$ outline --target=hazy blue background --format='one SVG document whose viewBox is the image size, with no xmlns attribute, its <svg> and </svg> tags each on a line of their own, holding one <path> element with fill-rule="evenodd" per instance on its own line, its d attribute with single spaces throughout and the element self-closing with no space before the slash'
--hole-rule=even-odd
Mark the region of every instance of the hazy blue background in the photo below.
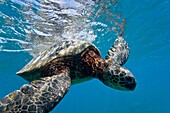
<svg viewBox="0 0 170 113">
<path fill-rule="evenodd" d="M 128 61 L 124 66 L 129 69 L 133 73 L 137 80 L 137 86 L 135 91 L 131 92 L 125 92 L 112 89 L 103 85 L 100 81 L 96 80 L 89 81 L 84 83 L 72 86 L 69 91 L 65 97 L 60 103 L 51 113 L 170 113 L 170 2 L 167 0 L 152 0 L 154 1 L 146 0 L 130 0 L 128 1 L 122 0 L 121 4 L 120 9 L 122 13 L 122 17 L 127 19 L 125 29 L 125 38 L 128 42 L 131 49 L 131 53 Z M 29 61 L 32 57 L 26 52 L 6 52 L 0 51 L 0 98 L 1 98 L 10 92 L 16 89 L 19 89 L 23 84 L 27 82 L 14 74 Z M 104 39 L 97 38 L 94 42 L 101 51 L 103 58 L 105 55 L 109 46 L 111 46 L 114 41 L 114 39 L 107 41 L 108 35 L 103 42 L 107 42 L 107 44 L 102 42 Z M 5 24 L 2 20 L 2 13 L 7 14 L 13 4 L 4 7 L 0 4 L 0 29 Z M 10 43 L 6 45 L 5 44 L 6 48 L 15 48 L 15 44 Z M 10 37 L 10 34 L 2 35 L 4 34 L 0 30 L 0 37 Z M 4 40 L 0 39 L 0 49 L 4 46 Z M 19 14 L 11 14 L 18 18 L 22 18 Z M 11 34 L 13 36 L 18 34 Z"/>
</svg>

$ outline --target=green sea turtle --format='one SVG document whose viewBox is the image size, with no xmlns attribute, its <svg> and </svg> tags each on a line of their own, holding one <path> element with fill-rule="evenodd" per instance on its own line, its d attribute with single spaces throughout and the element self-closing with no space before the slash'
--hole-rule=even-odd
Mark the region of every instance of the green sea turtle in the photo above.
<svg viewBox="0 0 170 113">
<path fill-rule="evenodd" d="M 96 46 L 89 42 L 77 40 L 62 41 L 62 42 L 55 44 L 42 52 L 36 57 L 29 62 L 24 68 L 20 70 L 17 74 L 25 79 L 30 82 L 30 84 L 26 84 L 21 87 L 20 90 L 17 90 L 9 94 L 0 100 L 0 113 L 47 113 L 51 111 L 60 101 L 64 96 L 68 90 L 71 84 L 74 84 L 89 80 L 93 78 L 97 78 L 106 85 L 113 88 L 120 90 L 134 90 L 136 85 L 136 81 L 134 77 L 131 72 L 122 66 L 127 60 L 129 55 L 129 49 L 128 45 L 121 35 L 116 40 L 114 44 L 110 49 L 107 54 L 105 59 L 101 58 L 100 53 Z"/>
</svg>

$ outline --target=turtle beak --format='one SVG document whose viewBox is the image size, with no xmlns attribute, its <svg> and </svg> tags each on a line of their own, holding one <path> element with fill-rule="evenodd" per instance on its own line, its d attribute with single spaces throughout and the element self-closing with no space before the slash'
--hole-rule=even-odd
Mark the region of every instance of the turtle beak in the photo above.
<svg viewBox="0 0 170 113">
<path fill-rule="evenodd" d="M 126 89 L 131 90 L 129 91 L 133 91 L 136 87 L 136 82 L 135 78 L 129 77 L 131 76 L 126 76 L 125 78 L 127 81 L 124 85 Z"/>
</svg>

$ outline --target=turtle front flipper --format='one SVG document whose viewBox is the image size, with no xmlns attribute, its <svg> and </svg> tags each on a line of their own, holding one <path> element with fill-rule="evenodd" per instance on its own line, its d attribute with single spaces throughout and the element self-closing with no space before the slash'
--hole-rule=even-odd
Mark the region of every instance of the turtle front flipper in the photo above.
<svg viewBox="0 0 170 113">
<path fill-rule="evenodd" d="M 39 79 L 41 80 L 36 80 L 32 82 L 28 86 L 28 84 L 23 85 L 20 89 L 21 90 L 17 90 L 9 94 L 0 100 L 0 113 L 28 113 L 32 112 L 37 113 L 47 113 L 51 111 L 60 101 L 66 93 L 68 90 L 71 84 L 71 80 L 68 74 L 68 71 L 65 71 L 57 75 L 54 75 L 50 77 L 46 77 Z"/>
<path fill-rule="evenodd" d="M 106 60 L 114 61 L 113 62 L 113 64 L 117 64 L 122 66 L 127 60 L 129 55 L 130 50 L 127 43 L 122 36 L 121 34 L 120 36 L 117 36 L 119 37 L 115 40 L 114 44 L 110 49 L 109 51 L 108 49 L 108 52 L 106 56 Z"/>
</svg>

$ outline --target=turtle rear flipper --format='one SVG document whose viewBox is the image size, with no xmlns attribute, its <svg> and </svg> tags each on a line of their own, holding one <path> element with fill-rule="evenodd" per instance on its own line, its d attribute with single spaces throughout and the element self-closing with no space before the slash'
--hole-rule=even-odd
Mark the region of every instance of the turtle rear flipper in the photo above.
<svg viewBox="0 0 170 113">
<path fill-rule="evenodd" d="M 28 86 L 28 84 L 23 85 L 20 89 L 21 90 L 17 90 L 9 94 L 2 99 L 0 101 L 0 113 L 22 112 L 20 111 L 22 111 L 26 113 L 32 112 L 41 113 L 47 113 L 51 111 L 60 101 L 64 96 L 68 90 L 71 84 L 71 80 L 68 74 L 68 70 L 64 72 L 57 75 L 54 75 L 50 77 L 46 77 L 39 79 L 41 80 L 36 80 L 32 82 Z"/>
<path fill-rule="evenodd" d="M 119 36 L 118 37 L 115 41 L 114 44 L 110 49 L 109 51 L 108 49 L 108 52 L 106 56 L 106 60 L 110 60 L 113 61 L 113 64 L 117 64 L 122 66 L 127 60 L 129 56 L 130 49 L 129 49 L 128 45 L 122 36 L 121 35 Z"/>
</svg>

